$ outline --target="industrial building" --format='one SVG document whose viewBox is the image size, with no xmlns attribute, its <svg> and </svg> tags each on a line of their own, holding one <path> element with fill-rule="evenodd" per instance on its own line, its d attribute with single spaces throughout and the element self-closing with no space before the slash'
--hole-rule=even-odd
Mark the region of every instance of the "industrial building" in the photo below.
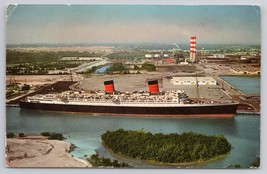
<svg viewBox="0 0 267 174">
<path fill-rule="evenodd" d="M 197 80 L 196 77 L 173 77 L 171 80 L 171 82 L 175 85 L 196 85 Z"/>
<path fill-rule="evenodd" d="M 172 77 L 171 82 L 172 84 L 177 85 L 197 85 L 195 84 L 202 85 L 216 85 L 217 83 L 215 79 L 211 77 Z"/>
<path fill-rule="evenodd" d="M 243 65 L 244 66 L 232 66 L 230 69 L 231 72 L 238 75 L 260 75 L 260 69 L 259 67 L 255 67 Z"/>
<path fill-rule="evenodd" d="M 185 52 L 176 44 L 177 49 L 173 49 L 173 53 L 172 55 L 168 54 L 164 54 L 163 52 L 159 53 L 155 53 L 145 54 L 144 56 L 148 61 L 156 59 L 157 60 L 162 59 L 162 63 L 170 63 L 172 64 L 176 62 L 180 62 L 182 64 L 188 64 L 188 62 L 194 63 L 197 62 L 196 55 L 197 51 L 196 44 L 196 36 L 192 36 L 191 38 L 190 36 L 190 48 L 189 53 L 190 51 L 190 57 L 188 58 L 181 57 L 182 52 Z M 179 57 L 176 55 L 179 54 Z M 175 61 L 176 60 L 178 61 Z"/>
<path fill-rule="evenodd" d="M 145 54 L 145 58 L 149 58 L 147 59 L 152 58 L 168 58 L 171 56 L 168 54 Z"/>
<path fill-rule="evenodd" d="M 225 55 L 223 54 L 212 54 L 214 55 L 206 56 L 208 58 L 225 58 Z"/>
<path fill-rule="evenodd" d="M 198 85 L 216 85 L 217 83 L 215 79 L 211 77 L 197 77 Z"/>
</svg>

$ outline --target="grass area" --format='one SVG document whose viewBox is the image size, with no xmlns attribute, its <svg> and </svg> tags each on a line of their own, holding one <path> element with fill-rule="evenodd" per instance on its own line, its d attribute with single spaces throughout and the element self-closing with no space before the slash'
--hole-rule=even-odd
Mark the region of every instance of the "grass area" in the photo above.
<svg viewBox="0 0 267 174">
<path fill-rule="evenodd" d="M 102 55 L 102 53 L 89 52 L 85 51 L 84 52 L 72 51 L 51 52 L 43 51 L 21 51 L 7 50 L 6 55 L 6 62 L 7 66 L 6 70 L 6 74 L 17 75 L 22 74 L 20 75 L 30 74 L 28 75 L 37 74 L 37 75 L 44 74 L 48 74 L 49 71 L 59 70 L 63 70 L 63 69 L 76 67 L 80 65 L 86 61 L 69 61 L 61 60 L 62 57 L 98 57 Z"/>
<path fill-rule="evenodd" d="M 71 51 L 61 51 L 57 52 L 37 51 L 20 51 L 8 50 L 7 48 L 6 53 L 6 62 L 8 65 L 11 64 L 29 63 L 40 62 L 51 62 L 58 61 L 63 57 L 98 57 L 102 56 L 102 53 L 91 52 L 83 51 L 85 52 Z"/>
<path fill-rule="evenodd" d="M 113 53 L 108 55 L 107 57 L 110 59 L 114 59 L 119 60 L 123 59 L 124 60 L 131 60 L 129 61 L 139 60 L 144 58 L 146 53 L 144 52 L 120 52 L 118 53 Z"/>
</svg>

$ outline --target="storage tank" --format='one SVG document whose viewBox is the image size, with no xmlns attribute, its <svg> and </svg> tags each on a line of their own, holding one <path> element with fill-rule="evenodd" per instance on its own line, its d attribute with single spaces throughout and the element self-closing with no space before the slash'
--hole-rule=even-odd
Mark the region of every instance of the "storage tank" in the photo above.
<svg viewBox="0 0 267 174">
<path fill-rule="evenodd" d="M 153 58 L 153 54 L 145 54 L 145 58 Z"/>
<path fill-rule="evenodd" d="M 154 56 L 155 58 L 159 58 L 160 56 L 160 54 L 155 54 Z"/>
</svg>

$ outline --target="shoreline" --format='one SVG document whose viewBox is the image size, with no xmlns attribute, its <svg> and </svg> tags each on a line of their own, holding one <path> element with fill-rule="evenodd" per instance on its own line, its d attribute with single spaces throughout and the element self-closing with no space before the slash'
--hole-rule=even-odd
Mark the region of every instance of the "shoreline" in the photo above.
<svg viewBox="0 0 267 174">
<path fill-rule="evenodd" d="M 19 137 L 13 138 L 6 138 L 6 157 L 5 166 L 13 168 L 31 167 L 35 168 L 40 167 L 69 167 L 74 168 L 83 167 L 93 167 L 88 161 L 73 156 L 69 153 L 73 145 L 68 142 L 56 140 L 48 140 L 46 137 L 33 135 L 21 138 Z"/>
</svg>

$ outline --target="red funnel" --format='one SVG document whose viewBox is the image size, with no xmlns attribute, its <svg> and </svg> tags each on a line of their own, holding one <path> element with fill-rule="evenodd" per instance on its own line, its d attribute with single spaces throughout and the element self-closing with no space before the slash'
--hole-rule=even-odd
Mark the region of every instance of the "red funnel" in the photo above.
<svg viewBox="0 0 267 174">
<path fill-rule="evenodd" d="M 113 80 L 108 80 L 110 81 L 104 81 L 105 92 L 111 93 L 115 91 L 114 84 Z"/>
<path fill-rule="evenodd" d="M 149 88 L 149 92 L 152 93 L 159 93 L 158 81 L 156 80 L 151 80 L 153 81 L 148 81 Z"/>
</svg>

